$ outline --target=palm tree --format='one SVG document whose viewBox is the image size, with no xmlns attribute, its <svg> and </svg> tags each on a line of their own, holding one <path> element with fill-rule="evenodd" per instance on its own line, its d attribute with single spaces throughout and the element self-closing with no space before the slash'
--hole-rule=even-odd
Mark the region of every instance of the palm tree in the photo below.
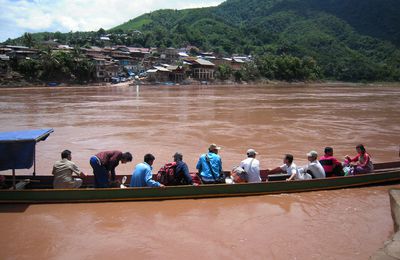
<svg viewBox="0 0 400 260">
<path fill-rule="evenodd" d="M 31 33 L 25 32 L 23 36 L 23 41 L 25 45 L 26 46 L 30 48 L 33 47 L 34 43 L 34 40 Z"/>
</svg>

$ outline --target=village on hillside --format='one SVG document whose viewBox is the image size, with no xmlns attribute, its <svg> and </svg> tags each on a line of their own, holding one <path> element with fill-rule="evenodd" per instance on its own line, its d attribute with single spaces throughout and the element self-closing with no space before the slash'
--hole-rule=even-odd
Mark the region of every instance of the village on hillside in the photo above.
<svg viewBox="0 0 400 260">
<path fill-rule="evenodd" d="M 140 79 L 142 83 L 161 84 L 208 84 L 216 80 L 216 72 L 219 66 L 224 66 L 229 69 L 231 76 L 235 71 L 239 71 L 243 65 L 251 60 L 250 56 L 217 57 L 212 53 L 206 52 L 202 52 L 194 46 L 189 46 L 180 49 L 170 48 L 147 48 L 129 47 L 122 45 L 104 47 L 73 47 L 66 45 L 60 45 L 54 42 L 46 48 L 53 53 L 72 53 L 77 48 L 83 57 L 90 61 L 92 67 L 90 83 L 101 83 L 105 82 L 116 83 L 123 82 L 134 79 Z M 0 47 L 0 78 L 7 79 L 14 81 L 21 76 L 13 70 L 13 62 L 17 64 L 23 60 L 37 60 L 41 59 L 42 51 L 37 48 L 22 46 L 4 45 Z M 61 82 L 48 82 L 46 83 L 56 85 Z"/>
</svg>

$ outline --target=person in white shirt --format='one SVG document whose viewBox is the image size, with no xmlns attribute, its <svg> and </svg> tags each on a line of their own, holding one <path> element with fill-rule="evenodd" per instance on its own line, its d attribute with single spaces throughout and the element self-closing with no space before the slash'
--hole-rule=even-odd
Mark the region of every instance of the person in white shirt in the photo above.
<svg viewBox="0 0 400 260">
<path fill-rule="evenodd" d="M 311 175 L 305 172 L 300 172 L 297 167 L 295 163 L 293 162 L 294 158 L 292 154 L 286 154 L 284 158 L 283 157 L 283 162 L 284 164 L 272 170 L 267 170 L 267 175 L 282 173 L 290 174 L 290 177 L 285 180 L 289 181 L 294 179 L 297 180 L 302 180 L 311 179 Z"/>
<path fill-rule="evenodd" d="M 301 171 L 302 171 L 311 175 L 313 179 L 324 178 L 326 177 L 325 171 L 323 167 L 319 161 L 318 160 L 318 155 L 316 151 L 309 151 L 311 152 L 307 153 L 307 158 L 309 162 L 307 165 L 300 169 L 298 170 Z"/>
<path fill-rule="evenodd" d="M 242 161 L 241 160 L 240 166 L 244 169 L 248 176 L 247 182 L 250 183 L 254 183 L 261 182 L 260 171 L 260 164 L 259 160 L 256 159 L 256 155 L 259 154 L 253 149 L 248 149 L 247 152 L 247 156 L 248 158 Z"/>
</svg>

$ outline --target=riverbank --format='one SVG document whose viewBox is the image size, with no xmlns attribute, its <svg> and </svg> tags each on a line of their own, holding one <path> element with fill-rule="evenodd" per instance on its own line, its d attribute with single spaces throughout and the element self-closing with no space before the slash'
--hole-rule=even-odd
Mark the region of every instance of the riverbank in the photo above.
<svg viewBox="0 0 400 260">
<path fill-rule="evenodd" d="M 371 258 L 373 260 L 391 260 L 400 259 L 400 189 L 391 189 L 389 192 L 392 217 L 394 222 L 394 229 L 395 233 L 392 238 L 385 242 L 384 247 L 374 254 Z"/>
<path fill-rule="evenodd" d="M 140 85 L 174 86 L 174 85 L 187 86 L 205 85 L 214 86 L 230 86 L 234 85 L 241 86 L 252 85 L 275 86 L 310 86 L 325 87 L 323 86 L 331 87 L 354 86 L 354 87 L 361 86 L 400 86 L 400 82 L 348 82 L 327 80 L 309 81 L 292 81 L 262 80 L 247 82 L 243 81 L 241 82 L 216 80 L 211 82 L 204 82 L 193 80 L 185 81 L 181 83 L 169 83 L 171 82 L 164 83 L 157 83 L 145 81 L 140 81 Z M 69 83 L 47 84 L 43 82 L 31 82 L 21 79 L 14 82 L 12 81 L 0 81 L 0 89 L 15 88 L 31 88 L 54 87 L 75 87 L 98 86 L 127 86 L 136 84 L 135 80 L 130 80 L 114 84 L 109 82 L 93 82 L 81 84 L 77 83 Z"/>
</svg>

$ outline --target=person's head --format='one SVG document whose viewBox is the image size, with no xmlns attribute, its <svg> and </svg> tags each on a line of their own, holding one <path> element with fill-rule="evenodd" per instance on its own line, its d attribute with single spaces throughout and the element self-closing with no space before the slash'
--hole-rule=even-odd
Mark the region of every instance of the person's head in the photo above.
<svg viewBox="0 0 400 260">
<path fill-rule="evenodd" d="M 360 144 L 356 146 L 356 150 L 358 153 L 362 153 L 362 154 L 366 152 L 366 150 L 363 144 Z"/>
<path fill-rule="evenodd" d="M 130 152 L 126 152 L 122 154 L 121 159 L 121 163 L 124 163 L 122 164 L 129 162 L 131 162 L 133 158 L 131 153 Z"/>
<path fill-rule="evenodd" d="M 64 150 L 63 152 L 62 150 L 61 157 L 62 159 L 66 159 L 71 160 L 72 156 L 70 155 L 72 154 L 70 150 Z"/>
<path fill-rule="evenodd" d="M 307 153 L 307 157 L 310 162 L 317 160 L 318 156 L 318 153 L 315 151 L 309 151 L 311 152 Z"/>
<path fill-rule="evenodd" d="M 247 152 L 247 156 L 251 158 L 255 158 L 258 153 L 259 152 L 257 152 L 253 149 L 248 149 Z"/>
<path fill-rule="evenodd" d="M 210 152 L 217 154 L 218 154 L 218 151 L 222 148 L 220 147 L 215 144 L 211 144 L 209 147 L 208 151 L 209 149 L 209 153 Z"/>
<path fill-rule="evenodd" d="M 333 156 L 333 148 L 331 147 L 325 147 L 324 151 L 325 155 L 329 156 Z"/>
<path fill-rule="evenodd" d="M 145 162 L 150 165 L 152 165 L 155 159 L 154 155 L 153 155 L 149 153 L 150 154 L 146 154 L 144 157 L 144 162 Z"/>
<path fill-rule="evenodd" d="M 294 159 L 293 155 L 289 154 L 286 154 L 284 157 L 284 158 L 283 162 L 288 165 L 291 165 Z"/>
<path fill-rule="evenodd" d="M 183 159 L 183 157 L 182 153 L 178 152 L 176 152 L 173 156 L 175 162 L 182 161 Z"/>
</svg>

